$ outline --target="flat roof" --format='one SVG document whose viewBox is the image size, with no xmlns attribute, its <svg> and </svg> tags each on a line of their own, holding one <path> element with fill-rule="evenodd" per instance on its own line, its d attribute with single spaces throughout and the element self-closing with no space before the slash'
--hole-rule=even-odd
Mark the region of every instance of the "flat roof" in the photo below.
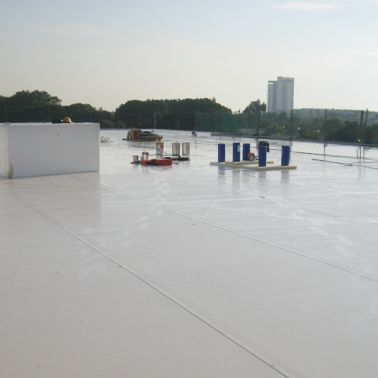
<svg viewBox="0 0 378 378">
<path fill-rule="evenodd" d="M 132 156 L 147 151 L 154 153 L 154 144 L 121 141 L 127 131 L 102 131 L 112 142 L 101 143 L 101 167 L 99 173 L 93 173 L 0 180 L 0 376 L 16 378 L 67 377 L 376 377 L 378 341 L 378 234 L 378 153 L 372 149 L 365 151 L 367 161 L 356 160 L 356 147 L 326 146 L 327 157 L 321 156 L 323 145 L 294 142 L 292 161 L 299 168 L 295 171 L 255 172 L 248 170 L 209 166 L 217 157 L 216 142 L 227 143 L 227 158 L 231 157 L 231 143 L 249 140 L 198 133 L 196 138 L 189 132 L 162 131 L 167 152 L 172 141 L 191 142 L 191 160 L 168 167 L 131 166 Z M 269 158 L 280 162 L 280 146 L 272 142 Z"/>
</svg>

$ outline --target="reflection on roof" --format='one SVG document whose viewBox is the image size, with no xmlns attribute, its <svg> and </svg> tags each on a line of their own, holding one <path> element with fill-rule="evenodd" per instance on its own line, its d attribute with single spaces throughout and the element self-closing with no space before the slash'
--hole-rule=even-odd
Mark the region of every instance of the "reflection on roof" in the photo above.
<svg viewBox="0 0 378 378">
<path fill-rule="evenodd" d="M 350 377 L 375 377 L 377 369 L 378 265 L 377 245 L 378 181 L 378 155 L 376 150 L 366 151 L 367 160 L 361 162 L 355 158 L 357 149 L 346 146 L 327 146 L 328 157 L 323 158 L 323 145 L 294 143 L 292 161 L 299 169 L 289 172 L 263 172 L 210 166 L 208 162 L 216 160 L 216 139 L 205 133 L 162 132 L 167 150 L 172 141 L 191 141 L 191 160 L 168 167 L 131 166 L 132 156 L 147 150 L 154 154 L 154 144 L 121 141 L 127 132 L 108 131 L 102 134 L 113 142 L 101 144 L 101 170 L 96 173 L 0 180 L 0 362 L 1 377 Z M 279 162 L 279 145 L 271 144 L 270 158 Z M 230 144 L 241 139 L 223 138 L 230 159 Z"/>
</svg>

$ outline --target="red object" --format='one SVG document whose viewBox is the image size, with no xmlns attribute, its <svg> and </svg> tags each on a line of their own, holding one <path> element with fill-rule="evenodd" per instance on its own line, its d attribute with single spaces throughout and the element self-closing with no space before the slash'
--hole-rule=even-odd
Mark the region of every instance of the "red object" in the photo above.
<svg viewBox="0 0 378 378">
<path fill-rule="evenodd" d="M 164 166 L 168 166 L 172 165 L 172 159 L 170 158 L 163 158 L 161 159 L 155 159 L 145 160 L 141 160 L 141 165 L 147 165 Z"/>
<path fill-rule="evenodd" d="M 255 154 L 251 152 L 249 152 L 248 157 L 249 160 L 255 160 Z"/>
</svg>

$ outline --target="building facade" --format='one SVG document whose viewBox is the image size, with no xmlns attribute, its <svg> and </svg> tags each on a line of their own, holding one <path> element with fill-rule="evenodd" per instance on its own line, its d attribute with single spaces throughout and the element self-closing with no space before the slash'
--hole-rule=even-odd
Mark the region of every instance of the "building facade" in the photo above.
<svg viewBox="0 0 378 378">
<path fill-rule="evenodd" d="M 279 76 L 276 81 L 268 81 L 268 106 L 267 108 L 268 112 L 284 112 L 289 113 L 293 109 L 294 101 L 294 78 L 283 77 Z"/>
</svg>

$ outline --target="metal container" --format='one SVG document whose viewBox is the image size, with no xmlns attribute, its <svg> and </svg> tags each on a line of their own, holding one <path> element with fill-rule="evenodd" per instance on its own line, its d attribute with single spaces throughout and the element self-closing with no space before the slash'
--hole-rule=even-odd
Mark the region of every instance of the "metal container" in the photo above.
<svg viewBox="0 0 378 378">
<path fill-rule="evenodd" d="M 225 144 L 221 143 L 219 143 L 218 146 L 218 162 L 225 162 Z"/>
<path fill-rule="evenodd" d="M 281 165 L 284 166 L 289 166 L 290 160 L 290 146 L 286 145 L 283 145 L 282 148 L 281 161 Z"/>
<path fill-rule="evenodd" d="M 242 155 L 243 161 L 245 161 L 249 160 L 250 148 L 250 144 L 248 143 L 244 143 L 243 146 L 243 151 Z"/>
<path fill-rule="evenodd" d="M 172 143 L 172 156 L 180 156 L 180 144 L 179 142 L 176 142 Z"/>
<path fill-rule="evenodd" d="M 183 142 L 182 145 L 182 156 L 185 157 L 189 157 L 190 155 L 190 143 L 188 142 Z"/>
<path fill-rule="evenodd" d="M 240 162 L 240 143 L 233 143 L 233 162 Z"/>
<path fill-rule="evenodd" d="M 135 163 L 139 162 L 139 156 L 137 155 L 133 155 L 133 163 Z"/>
<path fill-rule="evenodd" d="M 164 153 L 164 142 L 156 142 L 156 155 L 158 156 L 162 156 Z"/>
<path fill-rule="evenodd" d="M 266 166 L 267 156 L 267 146 L 264 144 L 259 144 L 259 149 L 258 164 L 260 167 L 264 167 Z"/>
</svg>

